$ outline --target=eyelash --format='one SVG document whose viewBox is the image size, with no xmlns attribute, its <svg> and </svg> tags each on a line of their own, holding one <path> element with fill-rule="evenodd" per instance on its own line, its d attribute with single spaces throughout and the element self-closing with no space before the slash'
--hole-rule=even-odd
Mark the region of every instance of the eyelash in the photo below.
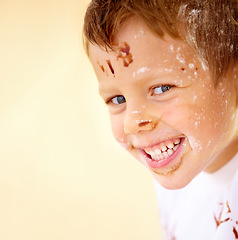
<svg viewBox="0 0 238 240">
<path fill-rule="evenodd" d="M 174 85 L 161 85 L 159 86 L 158 86 L 151 88 L 150 92 L 151 91 L 152 91 L 151 96 L 155 95 L 157 95 L 155 94 L 160 95 L 168 91 L 172 88 L 176 86 Z M 118 95 L 116 96 L 115 96 L 106 101 L 106 104 L 113 103 L 111 104 L 119 105 L 125 103 L 126 101 L 125 97 L 122 95 Z M 112 100 L 117 98 L 123 98 L 123 100 L 121 99 L 123 101 L 122 103 L 118 103 L 112 102 L 114 101 Z M 156 88 L 161 88 L 161 92 L 157 93 L 155 93 L 155 89 L 158 89 Z"/>
<path fill-rule="evenodd" d="M 124 96 L 122 95 L 117 95 L 119 96 L 115 96 L 106 101 L 106 104 L 113 103 L 111 104 L 118 105 L 123 104 L 125 101 L 126 103 L 126 100 Z M 123 98 L 123 102 L 124 101 L 123 103 L 119 103 L 112 102 L 114 101 L 112 100 L 116 98 Z"/>
<path fill-rule="evenodd" d="M 156 94 L 159 95 L 160 95 L 168 91 L 172 88 L 176 86 L 174 85 L 161 85 L 159 86 L 158 86 L 151 88 L 152 93 L 151 94 L 152 96 Z M 159 93 L 155 93 L 155 89 L 158 89 L 156 88 L 161 88 L 161 91 Z"/>
</svg>

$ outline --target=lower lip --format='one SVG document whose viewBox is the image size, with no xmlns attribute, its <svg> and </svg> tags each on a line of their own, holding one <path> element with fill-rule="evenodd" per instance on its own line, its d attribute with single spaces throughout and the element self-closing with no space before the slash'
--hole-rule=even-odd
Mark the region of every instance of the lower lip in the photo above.
<svg viewBox="0 0 238 240">
<path fill-rule="evenodd" d="M 177 150 L 170 156 L 164 159 L 157 161 L 152 159 L 148 157 L 146 153 L 142 150 L 146 159 L 146 161 L 149 167 L 156 169 L 162 168 L 168 165 L 174 160 L 175 160 L 179 153 L 181 152 L 183 144 L 184 144 L 185 139 L 183 138 L 182 138 L 179 146 Z"/>
</svg>

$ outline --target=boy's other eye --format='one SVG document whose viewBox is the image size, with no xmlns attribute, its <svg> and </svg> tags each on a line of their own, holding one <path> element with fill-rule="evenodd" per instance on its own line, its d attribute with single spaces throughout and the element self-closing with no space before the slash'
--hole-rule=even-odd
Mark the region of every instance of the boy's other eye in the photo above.
<svg viewBox="0 0 238 240">
<path fill-rule="evenodd" d="M 125 103 L 126 101 L 125 97 L 121 95 L 117 96 L 116 96 L 110 99 L 108 102 L 108 103 L 112 102 L 110 103 L 116 104 L 116 105 Z"/>
<path fill-rule="evenodd" d="M 175 86 L 173 85 L 160 85 L 162 86 L 153 87 L 152 90 L 152 95 L 159 94 L 157 95 L 162 94 L 165 92 L 168 91 L 172 88 Z"/>
</svg>

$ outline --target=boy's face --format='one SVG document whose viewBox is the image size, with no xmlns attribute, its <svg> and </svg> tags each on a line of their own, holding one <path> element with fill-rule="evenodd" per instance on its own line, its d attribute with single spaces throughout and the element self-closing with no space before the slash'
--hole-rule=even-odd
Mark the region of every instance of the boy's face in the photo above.
<svg viewBox="0 0 238 240">
<path fill-rule="evenodd" d="M 236 121 L 237 117 L 237 100 L 234 80 L 225 80 L 215 88 L 212 80 L 206 67 L 197 56 L 193 49 L 184 42 L 173 38 L 166 34 L 163 39 L 154 34 L 138 19 L 132 18 L 122 27 L 116 36 L 117 44 L 117 50 L 107 52 L 94 45 L 90 45 L 89 52 L 90 58 L 98 79 L 100 94 L 107 104 L 109 109 L 113 133 L 117 141 L 131 153 L 139 161 L 149 169 L 160 184 L 171 189 L 184 187 L 202 170 L 214 171 L 226 163 L 237 150 L 237 146 L 234 142 L 237 135 Z M 222 152 L 225 148 L 232 154 L 223 156 Z M 235 79 L 233 71 L 227 78 Z"/>
</svg>

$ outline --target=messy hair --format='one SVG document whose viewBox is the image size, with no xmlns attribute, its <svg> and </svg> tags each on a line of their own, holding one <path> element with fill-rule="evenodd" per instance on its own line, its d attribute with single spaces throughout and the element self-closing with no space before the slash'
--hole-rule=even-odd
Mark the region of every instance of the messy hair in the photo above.
<svg viewBox="0 0 238 240">
<path fill-rule="evenodd" d="M 192 47 L 193 47 L 208 67 L 216 85 L 226 74 L 229 68 L 237 59 L 238 42 L 237 36 L 238 0 L 145 0 L 92 0 L 86 12 L 84 22 L 84 45 L 88 54 L 89 43 L 95 44 L 106 50 L 110 49 L 113 50 L 115 36 L 117 31 L 121 24 L 126 22 L 131 16 L 136 16 L 143 20 L 148 27 L 162 38 L 165 32 L 169 34 L 173 37 L 183 39 Z"/>
</svg>

